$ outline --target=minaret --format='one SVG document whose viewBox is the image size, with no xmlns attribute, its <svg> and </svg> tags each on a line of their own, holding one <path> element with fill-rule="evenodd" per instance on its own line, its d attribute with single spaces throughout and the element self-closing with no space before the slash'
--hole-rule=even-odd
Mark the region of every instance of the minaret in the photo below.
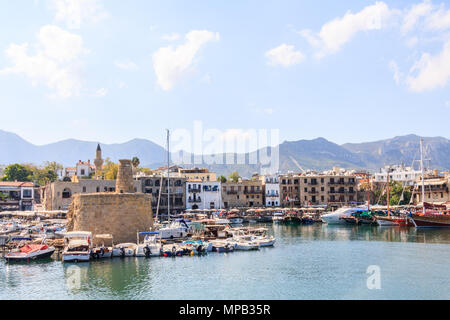
<svg viewBox="0 0 450 320">
<path fill-rule="evenodd" d="M 100 169 L 101 171 L 104 162 L 102 158 L 102 151 L 99 144 L 98 145 L 96 151 L 96 157 L 94 161 L 94 162 L 96 169 L 96 173 L 98 176 Z"/>
</svg>

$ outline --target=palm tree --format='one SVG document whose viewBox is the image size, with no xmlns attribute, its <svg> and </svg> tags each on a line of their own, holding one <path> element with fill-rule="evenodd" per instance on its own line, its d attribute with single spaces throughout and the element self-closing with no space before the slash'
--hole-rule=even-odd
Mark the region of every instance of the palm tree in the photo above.
<svg viewBox="0 0 450 320">
<path fill-rule="evenodd" d="M 131 161 L 133 166 L 135 169 L 139 166 L 140 162 L 139 158 L 135 156 L 136 157 L 133 157 Z"/>
</svg>

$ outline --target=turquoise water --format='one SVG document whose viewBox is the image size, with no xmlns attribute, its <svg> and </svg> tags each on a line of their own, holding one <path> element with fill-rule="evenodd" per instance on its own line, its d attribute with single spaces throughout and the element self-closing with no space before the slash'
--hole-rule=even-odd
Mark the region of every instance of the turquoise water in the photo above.
<svg viewBox="0 0 450 320">
<path fill-rule="evenodd" d="M 268 225 L 270 233 L 275 235 L 277 242 L 274 248 L 266 248 L 253 252 L 213 253 L 199 257 L 163 258 L 126 258 L 75 264 L 64 264 L 59 261 L 50 260 L 44 263 L 18 264 L 7 264 L 2 260 L 0 264 L 0 299 L 450 299 L 450 229 L 431 229 L 423 230 L 360 226 L 330 226 L 324 225 L 298 226 Z M 368 289 L 366 282 L 370 274 L 365 272 L 370 265 L 379 266 L 379 289 Z"/>
</svg>

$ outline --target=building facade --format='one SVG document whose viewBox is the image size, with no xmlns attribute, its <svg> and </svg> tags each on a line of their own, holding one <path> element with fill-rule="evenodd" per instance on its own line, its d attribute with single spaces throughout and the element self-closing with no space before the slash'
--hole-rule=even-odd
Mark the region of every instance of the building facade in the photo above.
<svg viewBox="0 0 450 320">
<path fill-rule="evenodd" d="M 450 187 L 450 176 L 447 175 L 443 177 L 439 177 L 425 178 L 424 181 L 425 198 L 425 202 L 434 203 L 442 203 L 449 202 L 450 200 L 449 185 Z M 417 204 L 423 203 L 422 194 L 422 184 L 421 179 L 418 179 L 415 187 L 413 191 L 413 201 Z"/>
<path fill-rule="evenodd" d="M 300 183 L 300 174 L 296 174 L 291 173 L 279 176 L 280 192 L 281 197 L 280 200 L 282 206 L 286 207 L 295 206 L 301 206 Z"/>
<path fill-rule="evenodd" d="M 140 182 L 143 193 L 147 193 L 152 194 L 152 208 L 154 213 L 163 216 L 167 216 L 168 212 L 169 191 L 168 180 L 170 184 L 170 210 L 172 214 L 182 213 L 186 207 L 186 179 L 181 177 L 171 177 L 167 180 L 167 175 L 154 175 L 150 176 L 138 176 L 136 180 Z M 157 205 L 159 200 L 159 206 Z"/>
<path fill-rule="evenodd" d="M 35 191 L 34 189 L 35 185 L 31 182 L 18 182 L 0 181 L 0 211 L 7 210 L 20 211 L 24 211 L 33 210 L 34 205 L 35 201 Z"/>
<path fill-rule="evenodd" d="M 421 170 L 415 170 L 413 167 L 401 165 L 397 165 L 393 166 L 388 166 L 381 168 L 378 172 L 373 175 L 373 181 L 376 183 L 387 183 L 387 176 L 389 171 L 389 181 L 396 181 L 400 182 L 405 186 L 413 186 L 417 180 L 421 178 Z M 425 173 L 429 174 L 431 173 L 428 169 Z"/>
<path fill-rule="evenodd" d="M 216 181 L 187 180 L 186 185 L 186 209 L 219 209 L 222 207 L 221 202 L 221 183 Z"/>
<path fill-rule="evenodd" d="M 193 180 L 208 181 L 206 182 L 213 181 L 217 181 L 217 177 L 215 172 L 211 172 L 206 168 L 189 168 L 191 169 L 178 168 L 178 176 L 186 178 L 188 180 Z"/>
<path fill-rule="evenodd" d="M 264 198 L 264 203 L 266 207 L 276 207 L 280 206 L 280 188 L 279 179 L 277 175 L 272 175 L 268 176 L 262 176 L 260 177 L 263 182 Z"/>
<path fill-rule="evenodd" d="M 327 205 L 334 206 L 351 205 L 357 203 L 357 178 L 353 175 L 330 175 L 303 175 L 300 179 L 300 184 L 301 202 L 303 206 L 314 205 Z"/>
<path fill-rule="evenodd" d="M 244 180 L 236 182 L 228 182 L 222 183 L 222 191 L 221 189 L 222 196 L 223 208 L 250 207 L 260 207 L 264 205 L 264 198 L 263 183 L 259 178 L 255 180 Z"/>
</svg>

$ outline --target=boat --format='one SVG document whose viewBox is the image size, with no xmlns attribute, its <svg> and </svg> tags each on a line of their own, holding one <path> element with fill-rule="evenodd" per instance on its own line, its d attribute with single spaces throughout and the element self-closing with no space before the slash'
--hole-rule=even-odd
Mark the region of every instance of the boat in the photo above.
<svg viewBox="0 0 450 320">
<path fill-rule="evenodd" d="M 181 246 L 177 244 L 166 244 L 168 245 L 163 245 L 162 250 L 162 255 L 165 257 L 169 257 L 182 256 L 184 253 L 184 248 Z"/>
<path fill-rule="evenodd" d="M 100 235 L 95 235 L 94 239 L 99 239 L 100 242 L 101 240 L 101 245 L 97 246 L 94 247 L 91 252 L 92 257 L 96 259 L 103 258 L 111 258 L 112 256 L 114 244 L 113 246 L 113 238 L 111 234 L 98 234 Z M 109 240 L 111 244 L 110 246 L 105 245 L 105 240 Z"/>
<path fill-rule="evenodd" d="M 256 237 L 252 235 L 241 235 L 237 236 L 232 237 L 234 238 L 232 239 L 236 241 L 235 249 L 238 250 L 246 250 L 244 251 L 251 250 L 258 250 L 260 246 L 260 244 Z"/>
<path fill-rule="evenodd" d="M 66 232 L 64 236 L 64 241 L 65 245 L 62 254 L 62 262 L 82 262 L 89 261 L 91 256 L 92 244 L 92 233 L 84 231 L 74 231 L 70 232 Z"/>
<path fill-rule="evenodd" d="M 194 251 L 195 254 L 200 254 L 210 252 L 212 251 L 212 243 L 206 241 L 198 240 L 195 241 L 191 240 L 187 240 L 182 242 L 185 247 L 191 247 Z"/>
<path fill-rule="evenodd" d="M 236 245 L 228 242 L 229 241 L 223 240 L 215 240 L 210 242 L 212 242 L 212 251 L 215 252 L 222 253 L 231 252 L 235 250 Z"/>
<path fill-rule="evenodd" d="M 159 232 L 139 232 L 137 235 L 137 247 L 135 253 L 136 257 L 149 257 L 160 256 L 162 247 L 161 243 L 161 239 L 159 239 Z M 145 236 L 144 241 L 140 244 L 140 236 Z"/>
<path fill-rule="evenodd" d="M 230 224 L 242 224 L 244 221 L 245 220 L 241 217 L 235 214 L 231 214 L 233 215 L 228 215 L 227 218 L 228 219 Z"/>
<path fill-rule="evenodd" d="M 123 257 L 121 258 L 128 257 L 133 257 L 135 254 L 137 246 L 135 243 L 122 243 L 115 245 L 112 252 L 112 256 L 115 257 Z"/>
<path fill-rule="evenodd" d="M 178 219 L 170 223 L 167 227 L 163 227 L 158 230 L 161 239 L 169 239 L 184 238 L 189 235 L 190 230 L 189 226 L 188 226 L 184 220 L 185 219 Z"/>
<path fill-rule="evenodd" d="M 301 217 L 302 224 L 314 224 L 316 222 L 314 218 L 312 216 L 308 215 Z"/>
<path fill-rule="evenodd" d="M 347 224 L 348 222 L 344 219 L 342 218 L 351 217 L 353 213 L 354 213 L 363 209 L 359 207 L 342 207 L 330 213 L 321 216 L 322 220 L 329 225 Z"/>
<path fill-rule="evenodd" d="M 411 213 L 410 217 L 413 223 L 416 228 L 431 227 L 450 227 L 450 211 L 444 211 L 437 213 Z"/>
<path fill-rule="evenodd" d="M 11 251 L 6 254 L 4 258 L 9 262 L 14 261 L 26 261 L 50 258 L 55 251 L 55 247 L 51 246 L 50 247 L 46 244 L 44 239 L 41 244 L 26 244 Z M 26 238 L 22 237 L 18 238 L 11 238 L 11 241 L 30 241 L 32 238 Z"/>
<path fill-rule="evenodd" d="M 259 245 L 261 247 L 269 247 L 274 246 L 275 242 L 275 238 L 272 236 L 269 237 L 265 236 L 255 236 L 255 240 Z"/>
</svg>

